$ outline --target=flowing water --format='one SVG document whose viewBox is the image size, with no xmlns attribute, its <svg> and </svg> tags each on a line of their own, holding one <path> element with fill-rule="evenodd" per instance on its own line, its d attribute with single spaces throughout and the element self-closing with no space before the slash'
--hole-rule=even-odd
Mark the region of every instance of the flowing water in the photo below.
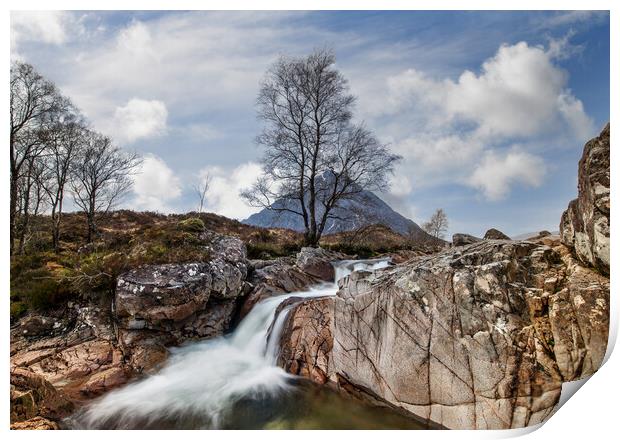
<svg viewBox="0 0 620 440">
<path fill-rule="evenodd" d="M 318 387 L 287 373 L 276 365 L 279 338 L 290 307 L 280 312 L 274 323 L 276 309 L 285 300 L 292 297 L 308 298 L 335 295 L 337 291 L 337 281 L 353 271 L 378 269 L 388 265 L 387 260 L 369 260 L 365 261 L 342 261 L 335 264 L 336 282 L 318 285 L 305 291 L 292 293 L 266 299 L 257 304 L 230 335 L 174 348 L 165 366 L 155 374 L 110 393 L 81 411 L 68 421 L 69 426 L 76 428 L 125 428 L 194 429 L 217 428 L 225 429 L 294 428 L 420 428 L 422 425 L 391 410 L 372 408 L 337 394 L 323 387 Z"/>
</svg>

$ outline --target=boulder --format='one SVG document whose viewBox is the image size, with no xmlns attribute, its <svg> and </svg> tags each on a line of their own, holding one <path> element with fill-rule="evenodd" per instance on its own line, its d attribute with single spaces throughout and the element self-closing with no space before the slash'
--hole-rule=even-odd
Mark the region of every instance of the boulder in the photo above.
<svg viewBox="0 0 620 440">
<path fill-rule="evenodd" d="M 334 269 L 332 262 L 339 259 L 342 259 L 342 256 L 336 253 L 328 251 L 322 248 L 303 247 L 297 255 L 296 266 L 302 271 L 322 281 L 331 282 L 334 280 Z"/>
<path fill-rule="evenodd" d="M 32 314 L 23 318 L 19 322 L 19 327 L 21 331 L 24 335 L 31 336 L 39 336 L 43 335 L 48 334 L 54 329 L 56 322 L 53 318 L 40 315 Z"/>
<path fill-rule="evenodd" d="M 585 144 L 582 157 L 578 167 L 578 197 L 569 203 L 567 210 L 563 213 L 560 224 L 560 234 L 562 242 L 574 251 L 577 257 L 582 263 L 596 268 L 604 274 L 609 275 L 610 251 L 610 126 L 608 123 L 598 137 L 592 139 Z"/>
<path fill-rule="evenodd" d="M 253 270 L 249 278 L 249 281 L 252 287 L 241 308 L 240 317 L 242 318 L 247 315 L 254 305 L 264 299 L 274 296 L 286 293 L 290 293 L 303 290 L 317 282 L 316 278 L 305 272 L 295 265 L 295 258 L 284 257 L 273 260 L 253 260 L 251 263 Z"/>
<path fill-rule="evenodd" d="M 505 234 L 502 232 L 494 228 L 490 228 L 492 229 L 487 230 L 484 236 L 484 239 L 491 240 L 510 240 L 510 237 Z"/>
<path fill-rule="evenodd" d="M 458 234 L 454 234 L 452 238 L 452 242 L 453 246 L 463 246 L 475 243 L 482 241 L 482 239 L 476 237 L 468 234 L 460 233 L 456 233 Z"/>
<path fill-rule="evenodd" d="M 578 265 L 567 248 L 556 239 L 551 245 L 526 241 L 485 241 L 469 247 L 454 247 L 435 255 L 414 260 L 376 272 L 356 272 L 341 281 L 338 296 L 304 301 L 290 310 L 281 338 L 279 364 L 291 372 L 344 389 L 353 387 L 432 422 L 456 429 L 514 428 L 534 425 L 545 420 L 552 414 L 559 399 L 562 382 L 587 377 L 599 367 L 605 353 L 609 320 L 609 280 L 595 271 Z"/>
</svg>

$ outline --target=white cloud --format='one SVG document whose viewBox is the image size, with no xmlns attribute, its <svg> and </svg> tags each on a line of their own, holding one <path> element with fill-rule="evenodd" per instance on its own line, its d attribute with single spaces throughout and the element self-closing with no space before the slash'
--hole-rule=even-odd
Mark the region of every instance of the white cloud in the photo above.
<svg viewBox="0 0 620 440">
<path fill-rule="evenodd" d="M 72 40 L 67 50 L 43 46 L 28 54 L 46 61 L 51 48 L 56 56 L 45 72 L 80 107 L 97 128 L 124 142 L 134 142 L 164 133 L 185 147 L 165 158 L 176 165 L 198 150 L 213 164 L 226 163 L 256 160 L 257 152 L 250 139 L 259 131 L 255 124 L 254 103 L 260 79 L 279 53 L 301 55 L 325 44 L 335 44 L 340 67 L 359 99 L 355 114 L 364 118 L 383 140 L 406 159 L 395 175 L 392 197 L 404 199 L 413 191 L 447 183 L 465 185 L 490 151 L 504 158 L 507 146 L 518 143 L 524 152 L 542 157 L 550 146 L 574 145 L 593 134 L 592 123 L 580 102 L 567 87 L 567 74 L 557 64 L 557 60 L 573 54 L 567 38 L 549 41 L 547 48 L 522 43 L 501 47 L 477 69 L 461 72 L 461 67 L 491 54 L 492 42 L 482 41 L 479 32 L 464 32 L 462 38 L 412 39 L 387 44 L 361 32 L 331 31 L 311 21 L 298 20 L 301 14 L 213 12 L 177 12 L 133 21 L 118 28 L 118 20 L 85 38 L 75 39 L 73 29 L 65 27 L 65 41 Z M 554 21 L 587 23 L 587 14 L 570 14 Z M 98 29 L 109 19 L 94 16 L 86 24 L 96 23 Z M 248 207 L 241 205 L 233 210 L 246 217 Z M 211 197 L 223 201 L 224 189 Z M 221 168 L 223 182 L 232 179 Z M 130 97 L 157 98 L 154 102 Z M 77 13 L 73 13 L 73 22 L 78 22 Z M 223 211 L 217 201 L 214 209 Z"/>
<path fill-rule="evenodd" d="M 547 49 L 522 42 L 512 45 L 502 45 L 493 56 L 484 61 L 478 73 L 468 70 L 461 73 L 455 80 L 448 78 L 433 78 L 416 69 L 408 69 L 386 80 L 386 102 L 381 117 L 392 119 L 388 127 L 393 147 L 406 160 L 397 171 L 396 180 L 406 177 L 412 182 L 411 189 L 446 183 L 466 184 L 476 187 L 490 200 L 498 200 L 508 195 L 512 186 L 527 179 L 536 184 L 542 176 L 535 169 L 528 175 L 520 168 L 519 164 L 540 165 L 538 156 L 551 143 L 572 145 L 583 141 L 593 134 L 593 123 L 586 113 L 582 103 L 567 87 L 567 73 L 553 61 L 572 53 L 568 46 L 569 34 L 566 39 L 556 42 Z M 516 142 L 521 144 L 521 152 L 500 153 Z M 510 167 L 505 176 L 501 176 L 501 166 Z M 408 186 L 400 186 L 399 191 L 404 192 Z M 491 166 L 497 166 L 498 171 L 491 171 Z"/>
<path fill-rule="evenodd" d="M 15 49 L 18 42 L 27 41 L 37 41 L 45 43 L 58 45 L 64 43 L 67 39 L 67 33 L 66 26 L 70 16 L 64 11 L 13 11 L 11 14 L 11 31 L 12 45 Z"/>
<path fill-rule="evenodd" d="M 609 16 L 609 12 L 605 11 L 572 10 L 574 11 L 561 11 L 549 18 L 544 19 L 541 23 L 541 27 L 546 28 L 552 28 L 586 22 L 597 22 Z"/>
<path fill-rule="evenodd" d="M 404 196 L 408 194 L 412 191 L 412 184 L 410 180 L 407 176 L 400 174 L 395 174 L 390 177 L 390 188 L 389 193 L 396 197 L 400 197 Z"/>
<path fill-rule="evenodd" d="M 468 70 L 462 73 L 456 81 L 450 79 L 436 80 L 428 77 L 421 72 L 410 69 L 388 80 L 389 98 L 396 109 L 406 107 L 431 107 L 430 122 L 455 123 L 473 123 L 478 135 L 488 137 L 495 136 L 521 138 L 556 132 L 568 127 L 577 135 L 583 136 L 582 126 L 574 128 L 570 124 L 576 120 L 585 121 L 589 120 L 579 100 L 566 88 L 567 73 L 552 62 L 559 48 L 554 46 L 552 53 L 539 46 L 532 47 L 523 41 L 512 46 L 502 45 L 496 54 L 482 64 L 480 75 Z M 561 96 L 580 104 L 571 107 L 561 106 Z"/>
<path fill-rule="evenodd" d="M 126 105 L 116 108 L 113 120 L 113 128 L 108 132 L 114 137 L 118 138 L 119 140 L 131 143 L 138 139 L 158 136 L 165 133 L 168 114 L 165 104 L 161 101 L 155 100 L 147 100 L 132 98 Z"/>
<path fill-rule="evenodd" d="M 546 166 L 541 158 L 515 148 L 504 155 L 491 151 L 487 152 L 481 162 L 475 169 L 468 181 L 468 184 L 481 190 L 485 197 L 490 200 L 495 201 L 505 198 L 509 192 L 512 185 L 517 184 L 533 187 L 537 187 L 541 185 L 546 171 Z"/>
<path fill-rule="evenodd" d="M 252 162 L 248 162 L 237 167 L 232 170 L 226 170 L 220 167 L 208 167 L 201 170 L 200 175 L 202 179 L 207 173 L 211 178 L 206 200 L 206 209 L 229 218 L 244 219 L 259 210 L 249 206 L 240 198 L 239 194 L 242 190 L 250 187 L 262 173 L 262 168 L 258 163 Z"/>
<path fill-rule="evenodd" d="M 136 196 L 131 206 L 137 209 L 164 212 L 170 211 L 168 204 L 182 195 L 182 188 L 180 180 L 167 165 L 165 161 L 154 155 L 148 154 L 144 159 L 140 172 L 134 176 L 134 183 L 133 190 Z"/>
</svg>

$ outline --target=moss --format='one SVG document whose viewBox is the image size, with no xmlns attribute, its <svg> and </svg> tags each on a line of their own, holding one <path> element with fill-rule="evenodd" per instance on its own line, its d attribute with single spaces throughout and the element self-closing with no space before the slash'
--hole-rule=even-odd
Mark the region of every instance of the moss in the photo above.
<svg viewBox="0 0 620 440">
<path fill-rule="evenodd" d="M 25 302 L 19 301 L 14 301 L 16 302 L 11 302 L 10 307 L 10 314 L 11 320 L 12 322 L 18 319 L 26 313 L 28 309 L 28 307 Z"/>
<path fill-rule="evenodd" d="M 201 232 L 205 230 L 205 225 L 203 221 L 199 218 L 191 217 L 184 220 L 178 222 L 178 226 L 180 230 L 187 232 Z"/>
</svg>

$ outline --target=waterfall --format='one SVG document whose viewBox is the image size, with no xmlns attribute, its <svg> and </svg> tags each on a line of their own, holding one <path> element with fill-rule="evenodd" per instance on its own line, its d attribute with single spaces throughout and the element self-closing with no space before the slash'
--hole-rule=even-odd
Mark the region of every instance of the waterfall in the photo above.
<svg viewBox="0 0 620 440">
<path fill-rule="evenodd" d="M 288 313 L 293 305 L 282 310 L 274 321 L 276 310 L 281 303 L 291 297 L 307 298 L 333 296 L 338 292 L 337 281 L 356 270 L 372 270 L 388 266 L 388 260 L 349 261 L 335 262 L 335 282 L 321 284 L 304 291 L 291 293 L 265 299 L 257 304 L 230 335 L 171 349 L 171 354 L 164 367 L 155 374 L 111 392 L 85 409 L 69 423 L 78 428 L 97 428 L 101 427 L 132 428 L 138 423 L 146 425 L 162 418 L 195 418 L 205 420 L 205 427 L 217 428 L 232 409 L 235 403 L 243 399 L 258 399 L 277 395 L 293 387 L 292 376 L 276 365 L 280 336 Z"/>
</svg>

